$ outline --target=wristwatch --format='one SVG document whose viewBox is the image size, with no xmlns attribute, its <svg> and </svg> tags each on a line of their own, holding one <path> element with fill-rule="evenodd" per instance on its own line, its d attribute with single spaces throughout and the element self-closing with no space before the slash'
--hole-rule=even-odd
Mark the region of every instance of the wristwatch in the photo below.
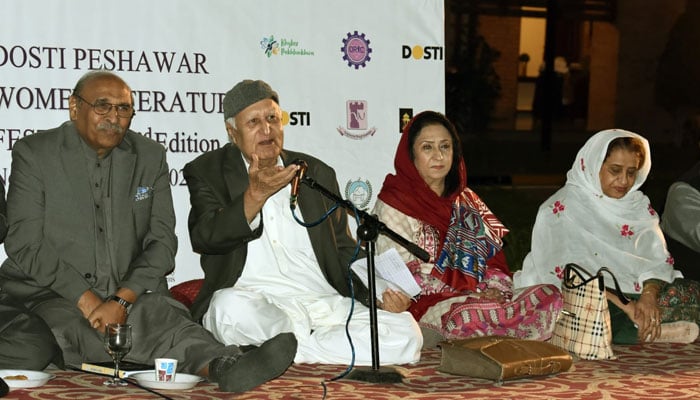
<svg viewBox="0 0 700 400">
<path fill-rule="evenodd" d="M 109 300 L 114 301 L 118 303 L 125 308 L 127 315 L 128 315 L 131 309 L 132 305 L 133 304 L 120 297 L 116 295 L 111 295 L 106 299 Z"/>
</svg>

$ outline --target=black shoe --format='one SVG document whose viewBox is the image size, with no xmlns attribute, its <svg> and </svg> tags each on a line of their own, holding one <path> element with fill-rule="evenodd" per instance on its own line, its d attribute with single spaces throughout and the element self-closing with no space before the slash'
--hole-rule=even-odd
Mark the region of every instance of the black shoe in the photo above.
<svg viewBox="0 0 700 400">
<path fill-rule="evenodd" d="M 2 397 L 6 396 L 9 392 L 9 387 L 5 381 L 1 378 L 0 379 L 0 397 Z"/>
<path fill-rule="evenodd" d="M 245 346 L 240 346 L 239 348 L 242 353 L 245 353 L 252 350 L 259 348 L 259 346 L 251 345 L 243 345 Z"/>
<path fill-rule="evenodd" d="M 295 336 L 291 333 L 282 333 L 265 342 L 260 346 L 235 357 L 227 356 L 219 357 L 211 361 L 209 368 L 211 379 L 219 383 L 219 390 L 226 392 L 244 392 L 275 378 L 284 373 L 292 363 L 296 354 L 297 344 Z"/>
</svg>

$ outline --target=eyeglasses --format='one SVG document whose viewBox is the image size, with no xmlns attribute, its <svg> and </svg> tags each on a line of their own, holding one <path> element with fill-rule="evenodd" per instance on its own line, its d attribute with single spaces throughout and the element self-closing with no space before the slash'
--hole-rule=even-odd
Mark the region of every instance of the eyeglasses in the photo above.
<svg viewBox="0 0 700 400">
<path fill-rule="evenodd" d="M 99 101 L 93 104 L 84 99 L 80 95 L 74 94 L 74 96 L 93 108 L 93 111 L 98 115 L 104 115 L 110 113 L 113 107 L 115 108 L 118 117 L 126 118 L 130 118 L 134 116 L 135 112 L 132 105 L 126 104 L 113 104 L 101 101 Z"/>
</svg>

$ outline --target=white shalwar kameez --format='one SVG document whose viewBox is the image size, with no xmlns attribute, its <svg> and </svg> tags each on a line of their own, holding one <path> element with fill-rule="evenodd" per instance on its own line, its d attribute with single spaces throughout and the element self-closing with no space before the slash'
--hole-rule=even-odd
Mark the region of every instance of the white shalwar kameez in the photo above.
<svg viewBox="0 0 700 400">
<path fill-rule="evenodd" d="M 347 364 L 351 363 L 352 351 L 346 333 L 346 324 L 352 300 L 342 296 L 326 281 L 318 265 L 306 228 L 295 221 L 289 208 L 290 190 L 287 186 L 267 200 L 263 208 L 264 229 L 261 237 L 248 243 L 248 254 L 243 272 L 234 287 L 221 289 L 214 293 L 208 310 L 203 319 L 203 325 L 220 341 L 227 345 L 258 345 L 281 332 L 294 332 L 298 342 L 298 348 L 294 363 Z M 423 339 L 418 325 L 409 312 L 397 313 L 377 310 L 379 351 L 380 364 L 405 364 L 419 361 Z M 353 315 L 348 328 L 355 348 L 355 365 L 372 365 L 369 308 L 355 300 Z M 253 229 L 259 225 L 260 213 L 251 224 Z"/>
</svg>

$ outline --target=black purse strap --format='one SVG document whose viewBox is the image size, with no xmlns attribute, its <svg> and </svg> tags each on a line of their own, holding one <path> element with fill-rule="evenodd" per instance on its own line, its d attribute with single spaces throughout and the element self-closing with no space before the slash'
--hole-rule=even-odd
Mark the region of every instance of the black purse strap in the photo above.
<svg viewBox="0 0 700 400">
<path fill-rule="evenodd" d="M 586 282 L 592 279 L 601 278 L 603 273 L 607 273 L 612 278 L 614 285 L 614 290 L 606 287 L 603 279 L 599 279 L 601 291 L 606 290 L 611 292 L 617 296 L 624 305 L 628 304 L 630 300 L 622 291 L 616 278 L 612 272 L 606 267 L 602 267 L 597 271 L 595 275 L 591 275 L 587 270 L 574 263 L 570 263 L 565 266 L 564 273 L 565 280 L 564 283 L 568 288 L 568 283 L 572 281 L 572 273 L 577 275 L 581 281 Z"/>
</svg>

